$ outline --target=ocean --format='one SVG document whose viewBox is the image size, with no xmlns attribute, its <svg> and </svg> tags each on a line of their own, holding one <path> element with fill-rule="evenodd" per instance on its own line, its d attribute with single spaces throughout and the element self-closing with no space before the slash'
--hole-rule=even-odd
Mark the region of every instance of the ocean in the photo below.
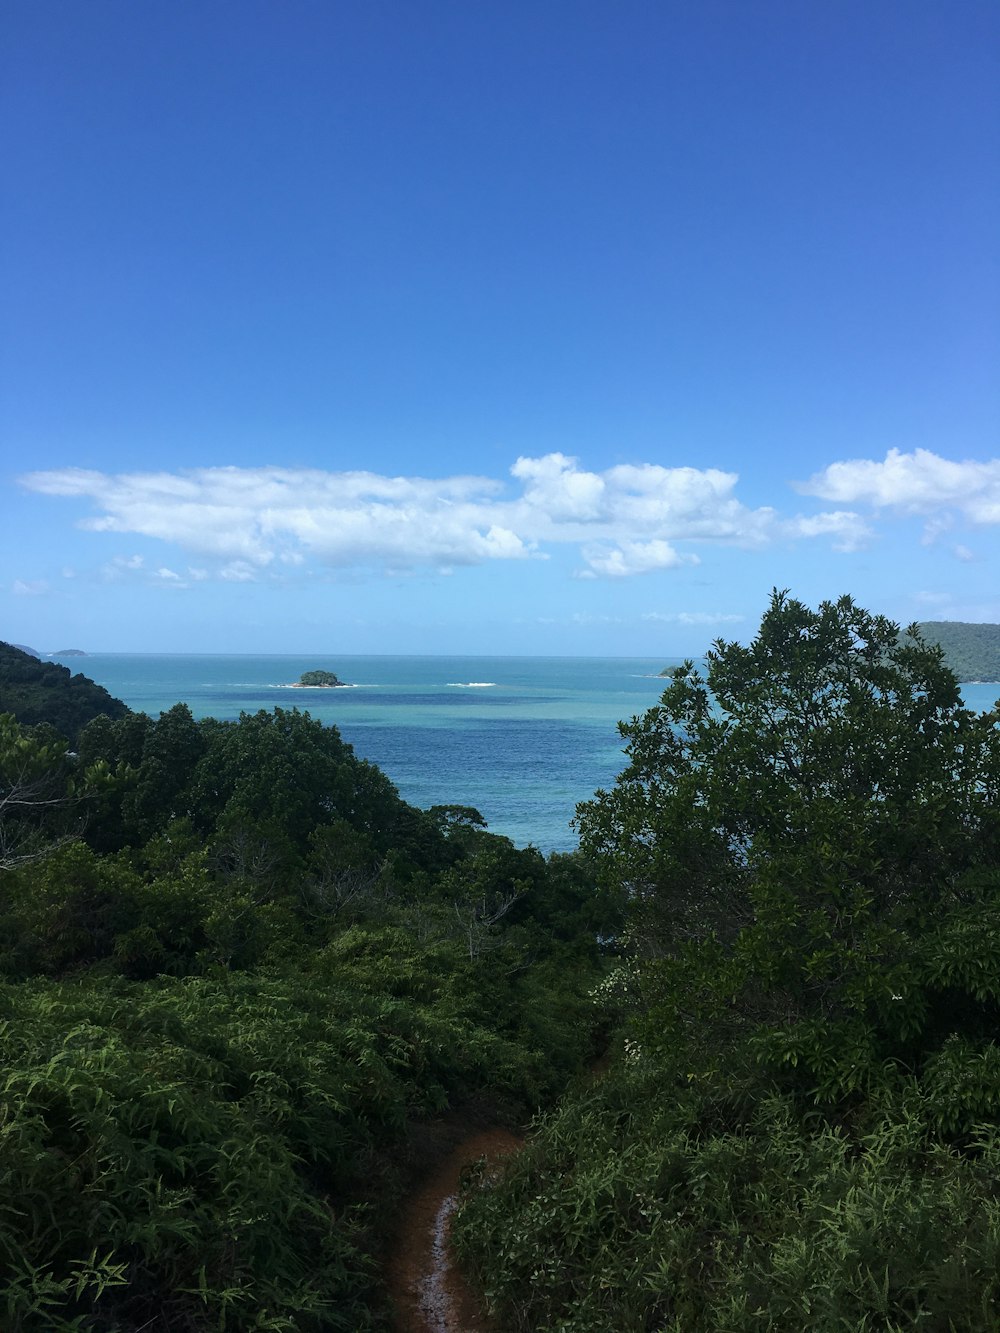
<svg viewBox="0 0 1000 1333">
<path fill-rule="evenodd" d="M 380 766 L 407 801 L 423 808 L 436 804 L 462 804 L 478 808 L 492 832 L 509 836 L 519 846 L 533 844 L 543 852 L 572 850 L 578 840 L 570 825 L 577 803 L 612 783 L 625 762 L 617 720 L 632 718 L 656 703 L 664 684 L 658 672 L 680 659 L 375 656 L 251 656 L 91 654 L 62 664 L 86 674 L 133 708 L 155 716 L 178 701 L 188 704 L 196 717 L 237 718 L 241 711 L 296 707 L 337 728 L 358 755 Z M 292 688 L 304 671 L 317 669 L 333 670 L 350 689 Z"/>
<path fill-rule="evenodd" d="M 407 801 L 424 808 L 437 804 L 471 805 L 480 811 L 492 832 L 509 836 L 518 846 L 533 844 L 543 852 L 572 850 L 577 838 L 570 825 L 577 803 L 612 784 L 625 762 L 617 722 L 640 714 L 657 702 L 664 684 L 658 673 L 681 659 L 540 657 L 152 655 L 90 654 L 63 664 L 90 677 L 133 708 L 155 716 L 178 701 L 187 703 L 196 717 L 237 718 L 241 711 L 298 707 L 327 724 L 335 724 L 358 755 L 382 767 Z M 292 688 L 304 671 L 318 668 L 335 671 L 350 689 Z M 977 683 L 962 687 L 969 707 L 989 709 L 1000 694 L 1000 685 Z"/>
</svg>

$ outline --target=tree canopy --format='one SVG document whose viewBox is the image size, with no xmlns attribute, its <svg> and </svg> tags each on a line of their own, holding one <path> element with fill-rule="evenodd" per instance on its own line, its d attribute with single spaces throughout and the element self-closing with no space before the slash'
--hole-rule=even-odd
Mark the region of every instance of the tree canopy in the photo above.
<svg viewBox="0 0 1000 1333">
<path fill-rule="evenodd" d="M 707 656 L 704 678 L 689 662 L 675 670 L 659 705 L 622 728 L 629 759 L 612 792 L 600 792 L 579 810 L 582 841 L 630 898 L 634 940 L 660 980 L 688 969 L 697 956 L 712 973 L 717 998 L 737 999 L 759 1019 L 793 1016 L 831 1023 L 865 1020 L 897 1029 L 929 1022 L 927 993 L 915 978 L 927 921 L 950 919 L 978 900 L 970 875 L 997 864 L 1000 841 L 1000 740 L 995 716 L 967 710 L 940 648 L 843 598 L 813 610 L 777 591 L 750 646 L 718 641 Z"/>
<path fill-rule="evenodd" d="M 198 720 L 179 703 L 158 717 L 104 709 L 81 730 L 75 752 L 55 728 L 0 714 L 0 1007 L 0 1125 L 0 1175 L 17 1207 L 0 1210 L 0 1324 L 14 1333 L 129 1333 L 142 1329 L 285 1333 L 386 1328 L 389 1319 L 375 1261 L 393 1223 L 419 1124 L 472 1097 L 513 1119 L 550 1097 L 587 1055 L 592 1027 L 587 991 L 598 975 L 591 875 L 570 857 L 551 862 L 488 833 L 479 812 L 458 804 L 427 813 L 404 802 L 385 773 L 357 756 L 336 730 L 293 708 Z"/>
<path fill-rule="evenodd" d="M 299 684 L 303 686 L 339 687 L 345 685 L 335 673 L 325 670 L 310 670 L 303 673 L 300 677 Z"/>
<path fill-rule="evenodd" d="M 112 696 L 103 688 L 82 674 L 73 675 L 67 668 L 56 663 L 44 661 L 7 643 L 0 643 L 0 713 L 9 713 L 25 726 L 48 723 L 75 745 L 83 726 L 101 714 L 114 718 L 124 717 L 130 711 L 126 705 Z"/>
<path fill-rule="evenodd" d="M 994 1186 L 1000 1155 L 1000 718 L 967 710 L 940 648 L 843 598 L 815 609 L 776 591 L 750 645 L 717 641 L 700 672 L 690 661 L 674 671 L 658 706 L 622 725 L 628 761 L 615 786 L 578 808 L 582 845 L 596 860 L 604 885 L 625 900 L 624 957 L 597 991 L 609 1015 L 626 1021 L 620 1059 L 596 1086 L 570 1095 L 503 1181 L 474 1193 L 456 1223 L 458 1239 L 511 1328 L 660 1328 L 675 1333 L 861 1333 L 865 1330 L 923 1328 L 988 1333 L 1000 1326 L 1000 1214 Z"/>
</svg>

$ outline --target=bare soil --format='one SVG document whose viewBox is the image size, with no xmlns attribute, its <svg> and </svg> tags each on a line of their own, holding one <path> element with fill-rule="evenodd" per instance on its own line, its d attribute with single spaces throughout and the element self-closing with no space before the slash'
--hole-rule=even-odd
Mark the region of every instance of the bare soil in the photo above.
<svg viewBox="0 0 1000 1333">
<path fill-rule="evenodd" d="M 403 1205 L 396 1240 L 386 1266 L 386 1279 L 394 1307 L 396 1333 L 490 1333 L 491 1326 L 449 1255 L 450 1218 L 455 1206 L 462 1169 L 484 1157 L 491 1164 L 515 1153 L 523 1146 L 523 1139 L 498 1125 L 487 1128 L 466 1126 L 453 1122 L 439 1127 L 426 1145 L 433 1167 Z"/>
</svg>

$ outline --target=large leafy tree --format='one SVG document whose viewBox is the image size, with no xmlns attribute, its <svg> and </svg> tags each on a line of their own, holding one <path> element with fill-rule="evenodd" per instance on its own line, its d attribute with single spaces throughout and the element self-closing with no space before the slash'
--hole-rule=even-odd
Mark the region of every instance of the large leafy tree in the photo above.
<svg viewBox="0 0 1000 1333">
<path fill-rule="evenodd" d="M 689 662 L 674 671 L 660 704 L 622 728 L 629 762 L 614 787 L 579 808 L 582 843 L 629 899 L 640 989 L 651 1018 L 646 1031 L 675 1039 L 686 1018 L 703 1043 L 705 1020 L 755 1030 L 757 1047 L 780 1064 L 800 1066 L 828 1094 L 840 1093 L 890 1057 L 912 1055 L 914 1045 L 968 1027 L 987 1031 L 1000 990 L 1000 932 L 993 872 L 998 863 L 1000 746 L 996 715 L 969 712 L 938 647 L 843 598 L 814 610 L 776 591 L 752 644 L 716 642 L 701 673 Z M 975 923 L 979 952 L 973 969 L 969 931 Z"/>
<path fill-rule="evenodd" d="M 985 1333 L 999 1328 L 997 1171 L 1000 1153 L 1000 850 L 998 843 L 999 714 L 968 711 L 937 647 L 842 598 L 813 610 L 776 592 L 751 644 L 717 642 L 700 671 L 690 662 L 673 673 L 659 706 L 622 727 L 629 761 L 614 788 L 579 808 L 582 843 L 626 906 L 628 956 L 599 992 L 629 1005 L 632 1019 L 620 1057 L 597 1083 L 571 1093 L 501 1182 L 473 1193 L 454 1231 L 510 1328 L 649 1329 L 704 1333 L 852 1333 L 919 1328 Z"/>
</svg>

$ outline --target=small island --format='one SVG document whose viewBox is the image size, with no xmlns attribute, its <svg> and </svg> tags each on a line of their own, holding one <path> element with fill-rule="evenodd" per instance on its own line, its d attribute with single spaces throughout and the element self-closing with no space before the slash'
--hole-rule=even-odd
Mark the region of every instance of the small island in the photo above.
<svg viewBox="0 0 1000 1333">
<path fill-rule="evenodd" d="M 323 670 L 311 670 L 302 674 L 299 681 L 292 688 L 315 687 L 331 688 L 346 687 L 346 683 L 340 680 L 334 673 Z"/>
</svg>

